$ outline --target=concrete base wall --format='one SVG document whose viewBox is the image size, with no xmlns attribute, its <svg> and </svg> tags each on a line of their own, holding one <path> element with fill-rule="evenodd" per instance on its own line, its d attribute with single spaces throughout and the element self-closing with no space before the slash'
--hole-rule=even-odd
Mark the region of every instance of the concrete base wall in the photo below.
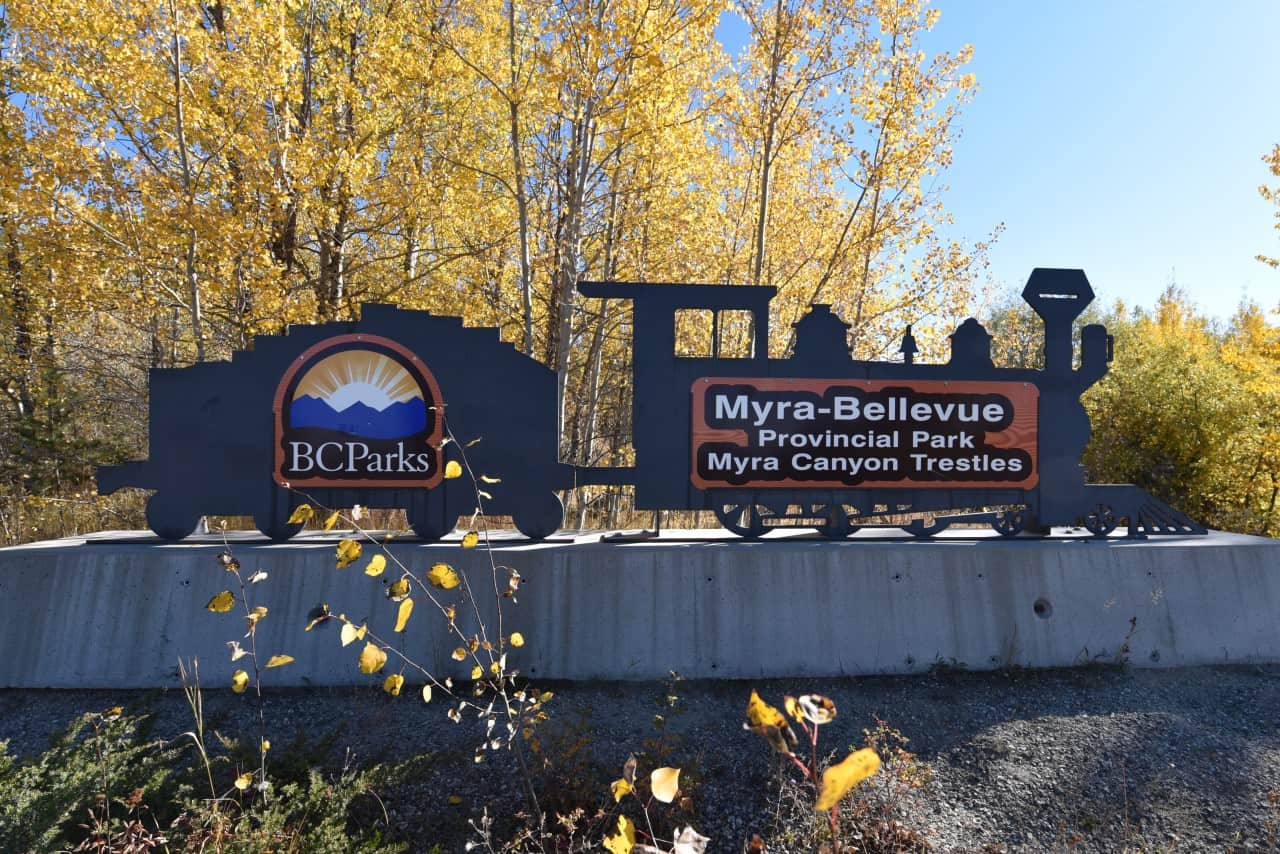
<svg viewBox="0 0 1280 854">
<path fill-rule="evenodd" d="M 493 559 L 523 574 L 518 605 L 505 605 L 503 631 L 521 631 L 528 644 L 512 654 L 512 664 L 533 677 L 566 679 L 654 679 L 673 669 L 688 677 L 726 678 L 919 672 L 939 664 L 972 668 L 1067 666 L 1095 662 L 1161 666 L 1280 661 L 1280 541 L 1225 534 L 1132 541 L 963 539 L 822 541 L 802 537 L 746 543 L 715 532 L 671 532 L 659 540 L 632 544 L 601 543 L 597 535 L 533 544 L 513 540 L 496 545 Z M 165 546 L 140 535 L 112 534 L 0 550 L 0 685 L 8 687 L 140 687 L 174 685 L 178 659 L 199 658 L 206 683 L 224 682 L 232 671 L 226 641 L 245 642 L 243 617 L 205 611 L 206 601 L 235 582 L 215 560 L 223 546 L 213 539 Z M 463 675 L 468 669 L 448 656 L 458 644 L 441 615 L 420 598 L 405 635 L 393 635 L 397 606 L 385 599 L 383 580 L 364 575 L 367 556 L 345 570 L 334 569 L 334 538 L 308 537 L 281 546 L 246 537 L 232 541 L 232 549 L 247 571 L 266 570 L 270 578 L 250 588 L 255 603 L 270 608 L 256 635 L 260 654 L 290 653 L 297 661 L 267 673 L 267 685 L 342 685 L 375 681 L 355 668 L 360 642 L 342 649 L 336 620 L 304 633 L 308 612 L 322 603 L 402 642 L 407 653 L 440 674 Z M 431 545 L 392 543 L 391 552 L 418 574 L 441 560 L 466 573 L 492 635 L 497 633 L 488 555 L 483 549 L 461 550 L 456 542 Z M 463 602 L 457 624 L 469 635 L 475 618 Z M 441 598 L 461 603 L 460 588 Z"/>
</svg>

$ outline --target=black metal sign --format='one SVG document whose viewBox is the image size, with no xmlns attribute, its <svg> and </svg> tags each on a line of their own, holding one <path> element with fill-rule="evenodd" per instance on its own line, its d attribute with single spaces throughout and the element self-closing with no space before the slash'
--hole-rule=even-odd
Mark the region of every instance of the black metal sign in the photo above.
<svg viewBox="0 0 1280 854">
<path fill-rule="evenodd" d="M 578 290 L 589 298 L 629 300 L 634 308 L 634 468 L 573 467 L 557 461 L 560 431 L 554 374 L 501 341 L 495 329 L 463 328 L 460 319 L 367 304 L 359 321 L 294 328 L 285 336 L 262 336 L 230 361 L 151 371 L 150 459 L 99 469 L 100 492 L 131 485 L 156 491 L 146 506 L 149 526 L 168 539 L 189 535 L 202 515 L 252 515 L 260 529 L 277 539 L 291 536 L 290 513 L 299 502 L 403 508 L 421 538 L 438 539 L 476 507 L 474 484 L 441 476 L 464 440 L 472 472 L 499 475 L 485 511 L 512 516 L 518 529 L 534 539 L 548 536 L 564 521 L 559 491 L 587 484 L 633 485 L 637 509 L 712 510 L 728 530 L 754 538 L 774 528 L 809 527 L 838 539 L 862 527 L 904 528 L 917 536 L 931 535 L 958 521 L 989 523 L 1004 536 L 1079 523 L 1100 537 L 1124 523 L 1130 535 L 1204 533 L 1204 528 L 1131 485 L 1087 485 L 1079 461 L 1091 429 L 1079 396 L 1106 374 L 1112 343 L 1103 326 L 1084 327 L 1077 350 L 1071 324 L 1094 296 L 1082 271 L 1036 269 L 1022 295 L 1044 321 L 1044 370 L 1001 368 L 992 364 L 988 333 L 972 318 L 956 328 L 946 364 L 918 364 L 909 326 L 904 335 L 900 362 L 859 361 L 848 353 L 847 325 L 821 304 L 796 323 L 794 352 L 781 359 L 767 356 L 771 287 L 581 282 Z M 744 358 L 688 357 L 676 353 L 675 315 L 690 308 L 710 312 L 713 339 L 723 311 L 749 312 L 753 322 L 752 354 Z"/>
</svg>

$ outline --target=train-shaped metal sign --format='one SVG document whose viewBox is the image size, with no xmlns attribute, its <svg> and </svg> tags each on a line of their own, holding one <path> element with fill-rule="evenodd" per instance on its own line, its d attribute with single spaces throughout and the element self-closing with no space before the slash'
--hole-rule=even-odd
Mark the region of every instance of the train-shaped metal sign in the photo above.
<svg viewBox="0 0 1280 854">
<path fill-rule="evenodd" d="M 465 457 L 472 473 L 499 475 L 484 512 L 511 516 L 517 529 L 534 540 L 548 536 L 564 523 L 560 491 L 583 485 L 633 485 L 640 510 L 711 510 L 729 531 L 753 539 L 775 528 L 813 528 L 836 540 L 864 527 L 897 527 L 927 537 L 956 522 L 989 524 L 1006 537 L 1078 524 L 1100 537 L 1125 524 L 1129 535 L 1206 533 L 1204 528 L 1132 485 L 1089 485 L 1079 461 L 1091 429 L 1079 396 L 1106 374 L 1113 342 L 1101 325 L 1084 326 L 1076 367 L 1072 323 L 1094 297 L 1079 270 L 1035 269 L 1022 295 L 1045 322 L 1043 370 L 994 367 L 987 332 L 972 318 L 956 328 L 947 364 L 915 364 L 915 344 L 907 328 L 900 362 L 857 361 L 849 355 L 846 324 L 820 304 L 797 323 L 790 357 L 768 357 L 769 307 L 775 288 L 684 284 L 580 283 L 584 297 L 630 300 L 634 307 L 634 467 L 575 467 L 558 461 L 560 430 L 554 373 L 500 340 L 496 329 L 463 327 L 461 319 L 367 304 L 359 321 L 291 328 L 284 336 L 258 336 L 254 348 L 223 362 L 151 371 L 150 459 L 98 470 L 103 495 L 128 485 L 156 490 L 147 505 L 147 523 L 161 538 L 178 539 L 192 533 L 203 515 L 251 515 L 264 534 L 283 540 L 297 531 L 288 521 L 298 503 L 404 509 L 417 536 L 437 540 L 476 507 L 474 482 L 443 477 L 448 463 Z M 713 356 L 677 355 L 678 312 L 710 311 Z M 753 344 L 741 359 L 720 356 L 720 311 L 750 312 Z M 468 448 L 448 438 L 483 440 Z"/>
</svg>

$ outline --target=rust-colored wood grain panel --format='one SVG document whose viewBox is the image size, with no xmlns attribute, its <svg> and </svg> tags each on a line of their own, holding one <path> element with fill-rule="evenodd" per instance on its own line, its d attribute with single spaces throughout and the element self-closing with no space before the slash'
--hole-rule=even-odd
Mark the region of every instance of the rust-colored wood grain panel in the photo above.
<svg viewBox="0 0 1280 854">
<path fill-rule="evenodd" d="M 863 488 L 894 487 L 955 489 L 968 487 L 1029 489 L 1038 483 L 1038 390 L 1032 383 L 1012 382 L 740 378 L 701 378 L 693 382 L 691 483 L 700 488 Z M 730 452 L 739 462 L 749 457 L 780 456 L 795 451 L 794 447 L 768 448 L 751 442 L 752 428 L 715 426 L 707 411 L 707 391 L 716 387 L 732 387 L 769 400 L 830 400 L 842 390 L 879 395 L 879 400 L 889 400 L 879 418 L 856 417 L 838 424 L 830 414 L 831 408 L 809 428 L 816 439 L 825 438 L 827 430 L 850 437 L 846 441 L 884 442 L 887 434 L 897 434 L 893 448 L 803 448 L 797 452 L 810 466 L 804 477 L 787 476 L 787 469 L 748 477 L 746 472 L 710 477 L 699 467 L 700 452 L 711 448 Z M 913 404 L 937 407 L 931 412 L 947 411 L 947 404 L 978 399 L 989 400 L 992 395 L 1011 406 L 1012 418 L 998 429 L 936 417 L 926 425 L 908 415 Z M 916 471 L 917 465 L 979 466 L 1008 464 L 993 462 L 990 451 L 997 449 L 1018 456 L 1018 465 L 1030 464 L 1016 477 L 992 478 L 995 472 L 985 471 L 985 477 L 949 469 L 944 473 Z M 826 455 L 849 465 L 886 466 L 896 458 L 898 469 L 878 475 L 874 471 L 826 476 L 813 470 L 814 458 Z M 949 441 L 974 443 L 944 450 L 911 445 L 917 430 Z M 916 456 L 937 458 L 937 463 L 917 462 Z M 962 434 L 967 438 L 947 440 L 945 436 Z"/>
</svg>

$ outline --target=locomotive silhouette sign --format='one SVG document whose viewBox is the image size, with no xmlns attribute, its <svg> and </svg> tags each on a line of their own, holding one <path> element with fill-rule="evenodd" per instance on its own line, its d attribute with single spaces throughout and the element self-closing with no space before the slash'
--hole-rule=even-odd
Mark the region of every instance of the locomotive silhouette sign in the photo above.
<svg viewBox="0 0 1280 854">
<path fill-rule="evenodd" d="M 1079 460 L 1091 430 L 1079 396 L 1106 374 L 1113 342 L 1100 324 L 1083 327 L 1077 367 L 1072 324 L 1094 296 L 1079 270 L 1034 269 L 1022 296 L 1044 321 L 1044 369 L 997 368 L 991 361 L 989 336 L 973 318 L 956 328 L 947 364 L 915 364 L 915 341 L 907 327 L 898 363 L 853 360 L 847 347 L 848 326 L 821 304 L 796 323 L 794 351 L 785 359 L 768 357 L 769 304 L 776 291 L 770 287 L 582 282 L 578 291 L 588 298 L 631 300 L 634 308 L 634 467 L 570 466 L 557 460 L 560 431 L 554 374 L 500 339 L 493 328 L 466 328 L 458 318 L 365 304 L 360 321 L 291 328 L 284 336 L 261 336 L 229 361 L 151 371 L 150 459 L 98 470 L 103 495 L 127 485 L 156 490 L 147 505 L 147 523 L 161 538 L 180 539 L 193 531 L 202 515 L 248 515 L 271 538 L 286 539 L 298 530 L 287 521 L 304 496 L 328 506 L 402 507 L 420 538 L 437 540 L 474 509 L 475 491 L 466 479 L 444 479 L 443 468 L 463 451 L 446 437 L 483 440 L 465 450 L 472 471 L 501 475 L 484 510 L 511 518 L 525 536 L 544 539 L 564 523 L 560 491 L 583 485 L 634 485 L 637 509 L 712 510 L 727 530 L 753 539 L 775 528 L 813 528 L 835 540 L 863 527 L 895 527 L 924 538 L 956 523 L 988 523 L 1004 536 L 1081 524 L 1100 538 L 1124 523 L 1129 535 L 1206 533 L 1204 528 L 1132 485 L 1087 485 Z M 676 354 L 676 313 L 689 310 L 711 311 L 712 357 Z M 720 311 L 750 312 L 753 346 L 745 358 L 720 357 Z"/>
</svg>

